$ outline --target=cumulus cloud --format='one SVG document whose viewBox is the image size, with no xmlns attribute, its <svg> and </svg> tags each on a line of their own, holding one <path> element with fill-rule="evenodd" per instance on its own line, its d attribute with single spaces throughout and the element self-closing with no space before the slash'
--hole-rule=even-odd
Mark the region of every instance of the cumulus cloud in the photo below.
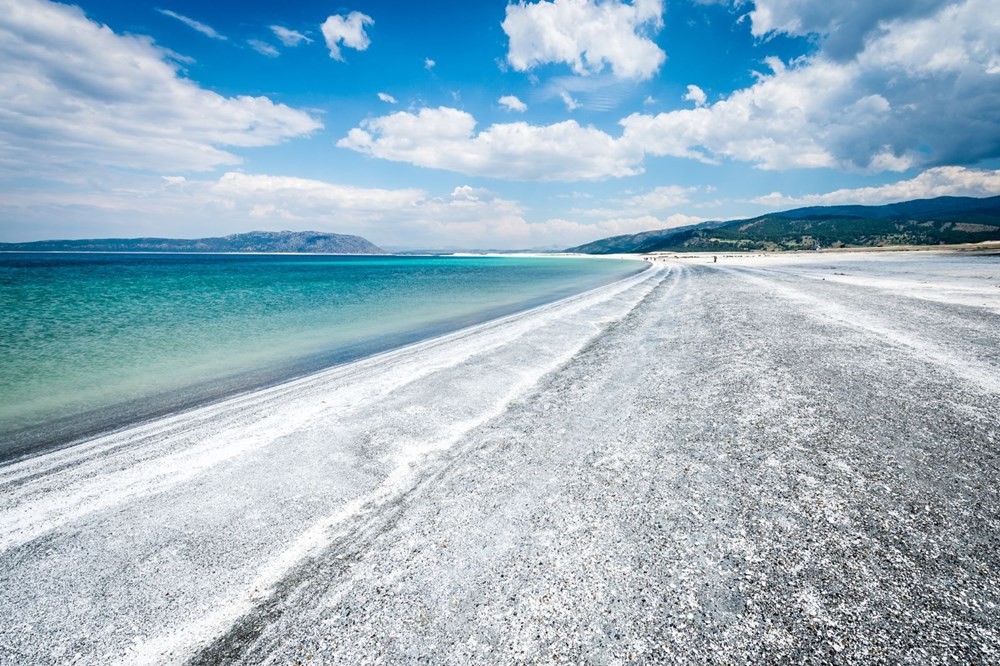
<svg viewBox="0 0 1000 666">
<path fill-rule="evenodd" d="M 281 53 L 272 45 L 257 39 L 248 39 L 246 43 L 257 52 L 268 57 L 278 57 Z"/>
<path fill-rule="evenodd" d="M 666 210 L 690 203 L 692 194 L 698 191 L 698 188 L 673 185 L 657 186 L 651 190 L 624 198 L 607 200 L 599 207 L 579 210 L 578 212 L 588 217 L 596 217 L 612 219 L 620 219 L 627 218 L 632 219 L 649 218 Z"/>
<path fill-rule="evenodd" d="M 738 91 L 728 98 L 707 107 L 661 113 L 656 115 L 634 114 L 622 120 L 628 140 L 643 144 L 650 154 L 692 158 L 712 164 L 722 157 L 755 163 L 765 168 L 782 169 L 797 167 L 835 167 L 835 159 L 823 143 L 826 133 L 817 131 L 817 124 L 835 130 L 834 123 L 848 120 L 844 111 L 850 102 L 843 103 L 845 74 L 835 68 L 816 65 L 787 71 L 764 78 L 751 88 Z M 879 113 L 876 106 L 870 113 Z"/>
<path fill-rule="evenodd" d="M 316 118 L 264 97 L 224 97 L 180 76 L 170 54 L 145 37 L 120 35 L 88 19 L 78 7 L 31 0 L 15 0 L 0 15 L 0 142 L 3 146 L 0 168 L 11 173 L 39 175 L 72 164 L 98 164 L 152 170 L 202 170 L 240 162 L 240 158 L 224 149 L 274 145 L 288 138 L 307 135 L 323 126 Z"/>
<path fill-rule="evenodd" d="M 694 103 L 696 107 L 704 107 L 707 101 L 707 97 L 704 91 L 696 85 L 687 85 L 687 92 L 683 97 L 683 99 Z"/>
<path fill-rule="evenodd" d="M 659 186 L 647 192 L 631 196 L 624 201 L 625 207 L 629 209 L 641 209 L 649 211 L 657 211 L 685 204 L 690 202 L 690 195 L 696 192 L 698 188 L 670 185 L 668 186 Z"/>
<path fill-rule="evenodd" d="M 635 113 L 621 120 L 622 134 L 616 137 L 596 129 L 564 124 L 541 126 L 522 124 L 496 125 L 474 135 L 475 119 L 464 113 L 448 131 L 433 126 L 448 111 L 428 109 L 405 118 L 376 119 L 353 131 L 340 145 L 383 158 L 480 175 L 511 178 L 590 179 L 628 175 L 641 171 L 644 156 L 675 156 L 713 163 L 728 160 L 746 162 L 765 169 L 826 168 L 866 172 L 899 171 L 953 164 L 971 164 L 1000 155 L 1000 23 L 983 19 L 991 14 L 991 0 L 961 0 L 925 16 L 904 16 L 884 23 L 868 37 L 862 50 L 849 60 L 836 60 L 821 51 L 787 64 L 774 57 L 765 59 L 770 71 L 759 74 L 755 83 L 711 104 L 694 85 L 687 94 L 697 107 L 656 114 Z M 559 144 L 540 163 L 545 169 L 531 168 L 523 157 L 533 151 L 522 143 L 558 133 L 582 137 L 584 162 L 574 166 L 575 155 Z M 554 91 L 572 110 L 578 102 L 566 90 Z"/>
<path fill-rule="evenodd" d="M 480 188 L 464 185 L 453 189 L 451 196 L 454 199 L 483 200 L 482 199 L 495 196 L 494 193 L 486 188 Z"/>
<path fill-rule="evenodd" d="M 516 96 L 512 95 L 505 95 L 498 98 L 498 103 L 508 111 L 521 112 L 525 112 L 527 109 L 527 105 Z"/>
<path fill-rule="evenodd" d="M 369 16 L 357 11 L 352 11 L 346 17 L 341 15 L 332 15 L 328 17 L 321 27 L 331 58 L 340 61 L 344 61 L 341 46 L 363 51 L 367 49 L 371 42 L 365 30 L 366 26 L 373 25 L 375 21 Z"/>
<path fill-rule="evenodd" d="M 281 211 L 283 219 L 310 217 L 323 210 L 366 212 L 392 211 L 411 206 L 426 198 L 426 193 L 418 189 L 401 189 L 363 188 L 334 184 L 316 180 L 284 176 L 258 175 L 229 171 L 206 189 L 209 194 L 220 199 L 228 207 L 270 207 L 275 211 Z"/>
<path fill-rule="evenodd" d="M 428 71 L 433 69 L 436 65 L 436 61 L 433 61 L 435 60 L 429 58 L 425 58 L 424 63 L 424 68 L 428 70 Z"/>
<path fill-rule="evenodd" d="M 514 202 L 501 199 L 485 189 L 460 186 L 444 197 L 434 197 L 424 190 L 415 188 L 392 189 L 356 187 L 303 178 L 230 172 L 225 174 L 216 181 L 198 184 L 193 191 L 207 203 L 218 205 L 231 210 L 252 210 L 265 211 L 282 220 L 300 220 L 341 224 L 346 222 L 369 225 L 380 220 L 397 224 L 404 222 L 420 222 L 436 217 L 446 222 L 473 222 L 477 214 L 492 212 L 483 216 L 487 219 L 495 219 L 497 213 L 520 215 L 520 210 Z"/>
<path fill-rule="evenodd" d="M 396 104 L 398 103 L 397 99 L 390 95 L 384 92 L 380 92 L 376 94 L 380 100 L 386 103 L 392 104 Z"/>
<path fill-rule="evenodd" d="M 278 25 L 271 25 L 270 28 L 277 38 L 287 47 L 295 47 L 302 43 L 313 43 L 312 39 L 300 32 Z"/>
<path fill-rule="evenodd" d="M 752 32 L 757 38 L 779 33 L 796 36 L 817 35 L 822 38 L 824 53 L 838 60 L 847 59 L 861 51 L 867 39 L 880 29 L 881 24 L 902 19 L 912 19 L 930 16 L 947 5 L 955 4 L 958 0 L 881 0 L 877 3 L 866 0 L 840 0 L 834 3 L 827 0 L 755 0 L 753 9 L 749 14 Z"/>
<path fill-rule="evenodd" d="M 983 19 L 994 12 L 991 0 L 969 0 L 944 6 L 930 16 L 899 18 L 879 24 L 879 31 L 871 34 L 860 52 L 843 62 L 821 52 L 788 65 L 770 58 L 771 74 L 761 74 L 755 84 L 709 106 L 655 115 L 634 114 L 623 120 L 626 139 L 643 143 L 650 154 L 688 157 L 710 162 L 725 158 L 753 163 L 763 168 L 827 167 L 867 171 L 903 170 L 916 166 L 967 163 L 1000 155 L 1000 81 L 990 68 L 1000 62 L 1000 23 Z"/>
<path fill-rule="evenodd" d="M 307 225 L 341 232 L 360 233 L 380 243 L 433 247 L 449 246 L 511 248 L 550 246 L 565 247 L 609 236 L 680 226 L 701 222 L 703 218 L 681 214 L 664 216 L 624 213 L 594 222 L 580 222 L 558 218 L 538 221 L 528 221 L 521 206 L 515 201 L 501 197 L 487 189 L 464 185 L 456 187 L 447 195 L 437 196 L 420 189 L 386 189 L 346 186 L 317 180 L 233 172 L 224 175 L 216 181 L 186 181 L 186 196 L 196 198 L 214 215 L 230 219 L 251 216 L 258 227 L 275 229 Z"/>
<path fill-rule="evenodd" d="M 962 196 L 983 197 L 1000 195 L 1000 170 L 973 169 L 956 166 L 930 168 L 914 178 L 872 187 L 841 189 L 822 194 L 812 194 L 796 197 L 784 195 L 776 192 L 754 199 L 754 203 L 775 207 L 851 204 L 875 205 L 895 202 L 944 196 Z"/>
<path fill-rule="evenodd" d="M 258 227 L 285 228 L 291 224 L 320 226 L 326 229 L 360 233 L 380 243 L 424 247 L 456 246 L 474 248 L 525 248 L 547 246 L 566 247 L 610 236 L 686 225 L 701 222 L 703 218 L 679 214 L 666 216 L 623 214 L 588 223 L 558 218 L 528 222 L 520 205 L 486 189 L 466 185 L 455 187 L 448 195 L 436 196 L 419 189 L 394 190 L 350 187 L 314 180 L 277 176 L 228 173 L 215 182 L 197 183 L 187 182 L 188 194 L 202 201 L 216 215 L 254 217 Z"/>
<path fill-rule="evenodd" d="M 0 219 L 5 219 L 4 240 L 109 236 L 162 235 L 193 237 L 234 233 L 252 228 L 264 230 L 303 229 L 359 234 L 379 244 L 415 248 L 456 247 L 479 248 L 504 248 L 567 247 L 609 236 L 694 223 L 703 219 L 684 215 L 657 215 L 620 212 L 595 221 L 578 221 L 559 218 L 528 220 L 520 204 L 481 187 L 460 185 L 438 195 L 419 188 L 370 188 L 287 176 L 230 172 L 216 178 L 198 179 L 181 176 L 156 177 L 137 174 L 109 174 L 78 189 L 54 191 L 49 188 L 8 193 L 0 199 Z"/>
<path fill-rule="evenodd" d="M 157 9 L 158 12 L 175 19 L 179 21 L 198 32 L 213 39 L 222 40 L 226 40 L 227 37 L 219 33 L 211 27 L 203 23 L 170 10 L 162 9 Z"/>
<path fill-rule="evenodd" d="M 77 190 L 22 192 L 0 198 L 0 216 L 9 224 L 4 230 L 5 239 L 61 238 L 152 234 L 191 237 L 232 233 L 252 228 L 264 230 L 303 229 L 360 234 L 379 244 L 427 248 L 448 246 L 514 248 L 537 245 L 545 229 L 528 224 L 518 203 L 477 187 L 461 186 L 439 196 L 417 188 L 386 189 L 351 186 L 317 180 L 276 175 L 229 172 L 216 179 L 134 176 Z"/>
<path fill-rule="evenodd" d="M 578 75 L 596 74 L 609 67 L 615 76 L 631 79 L 648 79 L 657 73 L 667 56 L 650 37 L 662 27 L 663 0 L 636 0 L 631 4 L 615 0 L 542 0 L 535 3 L 508 4 L 502 27 L 509 39 L 507 61 L 516 71 L 527 71 L 539 65 L 550 63 L 567 63 Z"/>
<path fill-rule="evenodd" d="M 477 133 L 475 118 L 466 112 L 446 107 L 420 109 L 418 113 L 402 112 L 363 121 L 360 127 L 353 129 L 336 145 L 380 158 L 474 175 L 523 180 L 590 180 L 614 176 L 632 175 L 641 172 L 642 151 L 593 127 L 585 127 L 572 120 L 544 126 L 535 126 L 523 122 L 495 124 Z"/>
</svg>

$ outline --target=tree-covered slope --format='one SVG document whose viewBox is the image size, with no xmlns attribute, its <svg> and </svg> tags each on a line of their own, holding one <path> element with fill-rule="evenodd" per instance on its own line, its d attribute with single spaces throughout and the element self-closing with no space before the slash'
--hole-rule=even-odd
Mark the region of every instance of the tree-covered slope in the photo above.
<svg viewBox="0 0 1000 666">
<path fill-rule="evenodd" d="M 577 252 L 605 253 L 601 248 L 613 246 L 615 252 L 763 250 L 811 249 L 817 247 L 870 247 L 896 245 L 927 245 L 973 243 L 1000 239 L 1000 198 L 941 197 L 934 199 L 909 201 L 881 206 L 823 206 L 802 208 L 736 221 L 708 223 L 687 228 L 663 230 L 606 239 L 571 249 Z"/>
</svg>

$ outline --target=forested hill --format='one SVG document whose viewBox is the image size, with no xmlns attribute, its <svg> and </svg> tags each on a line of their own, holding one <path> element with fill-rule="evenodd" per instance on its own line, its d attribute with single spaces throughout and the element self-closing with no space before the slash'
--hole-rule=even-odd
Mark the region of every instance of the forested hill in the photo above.
<svg viewBox="0 0 1000 666">
<path fill-rule="evenodd" d="M 1000 198 L 941 197 L 936 199 L 917 200 L 878 206 L 822 206 L 802 208 L 727 222 L 708 222 L 693 226 L 608 238 L 566 250 L 594 254 L 625 252 L 778 250 L 811 249 L 817 247 L 870 247 L 896 245 L 931 245 L 981 242 L 1000 239 Z"/>
</svg>

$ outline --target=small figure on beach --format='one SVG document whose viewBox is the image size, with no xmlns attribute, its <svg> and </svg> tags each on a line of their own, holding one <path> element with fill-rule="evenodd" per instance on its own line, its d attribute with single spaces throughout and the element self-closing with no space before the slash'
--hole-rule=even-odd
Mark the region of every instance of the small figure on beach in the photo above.
<svg viewBox="0 0 1000 666">
<path fill-rule="evenodd" d="M 717 256 L 713 255 L 713 263 L 717 263 Z"/>
</svg>

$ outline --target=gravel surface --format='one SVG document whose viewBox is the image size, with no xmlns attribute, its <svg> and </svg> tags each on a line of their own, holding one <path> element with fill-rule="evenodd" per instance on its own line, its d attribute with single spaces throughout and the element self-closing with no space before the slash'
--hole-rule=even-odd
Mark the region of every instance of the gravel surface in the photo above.
<svg viewBox="0 0 1000 666">
<path fill-rule="evenodd" d="M 63 522 L 52 528 L 26 521 L 19 543 L 1 554 L 0 612 L 15 620 L 0 630 L 0 661 L 14 663 L 29 650 L 35 662 L 65 663 L 39 647 L 63 642 L 65 627 L 31 625 L 81 603 L 109 623 L 125 612 L 139 626 L 156 596 L 139 595 L 108 610 L 95 587 L 79 581 L 97 567 L 132 560 L 134 578 L 104 583 L 111 596 L 129 580 L 157 579 L 164 595 L 178 588 L 196 601 L 125 637 L 139 645 L 81 637 L 64 654 L 92 664 L 112 655 L 124 662 L 405 664 L 582 663 L 1000 663 L 1000 400 L 1000 257 L 901 256 L 748 258 L 665 262 L 607 300 L 546 320 L 550 336 L 525 334 L 426 378 L 422 390 L 396 388 L 336 422 L 329 415 L 312 422 L 316 448 L 302 448 L 302 429 L 279 440 L 298 454 L 289 461 L 273 443 L 242 463 L 269 466 L 267 476 L 216 465 L 167 491 L 156 490 Z M 129 524 L 159 532 L 166 506 L 188 501 L 196 485 L 223 484 L 232 496 L 234 479 L 283 478 L 285 486 L 265 495 L 249 493 L 225 514 L 234 528 L 207 519 L 185 534 L 193 549 L 224 536 L 228 548 L 256 510 L 261 534 L 277 534 L 252 561 L 277 573 L 242 605 L 233 605 L 217 586 L 242 584 L 254 576 L 223 576 L 182 548 L 183 537 L 162 535 L 137 550 L 176 564 L 165 569 L 99 550 L 88 528 Z M 396 456 L 374 455 L 363 441 L 333 474 L 329 458 L 313 458 L 309 474 L 299 459 L 357 434 L 347 426 L 366 432 Z M 290 508 L 270 513 L 296 487 L 320 483 L 328 472 L 336 481 L 301 514 L 314 517 L 340 506 L 336 519 L 311 523 Z M 276 566 L 273 555 L 310 524 L 322 536 Z M 163 578 L 188 557 L 202 564 L 204 597 L 189 580 Z M 425 430 L 394 438 L 428 415 L 405 410 L 428 407 L 436 424 L 454 424 L 448 437 Z M 49 575 L 63 581 L 65 592 L 28 595 L 22 590 Z M 45 562 L 48 551 L 77 557 L 71 577 Z M 215 566 L 240 568 L 248 556 L 237 551 Z M 191 523 L 198 505 L 184 504 L 173 512 Z M 33 471 L 42 484 L 61 467 Z M 560 328 L 591 321 L 588 331 Z M 423 446 L 432 433 L 441 443 Z"/>
</svg>

